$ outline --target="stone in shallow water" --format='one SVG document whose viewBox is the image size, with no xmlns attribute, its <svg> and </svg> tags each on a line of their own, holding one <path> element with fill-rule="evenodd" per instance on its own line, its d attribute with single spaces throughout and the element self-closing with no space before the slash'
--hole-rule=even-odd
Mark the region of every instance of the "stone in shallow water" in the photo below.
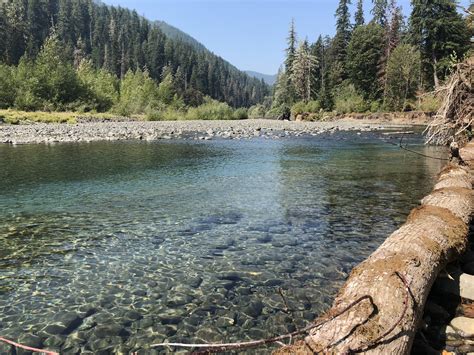
<svg viewBox="0 0 474 355">
<path fill-rule="evenodd" d="M 43 345 L 43 340 L 39 337 L 35 335 L 28 333 L 24 334 L 23 334 L 18 338 L 18 342 L 24 345 L 25 345 L 36 348 L 41 348 Z"/>
<path fill-rule="evenodd" d="M 263 307 L 264 306 L 262 302 L 260 301 L 253 301 L 249 303 L 249 305 L 243 308 L 243 312 L 248 315 L 254 318 L 255 318 L 259 317 L 262 313 Z"/>
<path fill-rule="evenodd" d="M 54 318 L 54 321 L 63 326 L 64 326 L 65 330 L 66 333 L 70 333 L 73 330 L 80 326 L 82 322 L 82 319 L 77 313 L 73 312 L 60 312 L 62 313 L 58 313 Z"/>
<path fill-rule="evenodd" d="M 138 320 L 143 318 L 143 316 L 138 312 L 134 310 L 130 310 L 125 313 L 125 317 L 132 320 Z"/>
<path fill-rule="evenodd" d="M 200 286 L 203 280 L 201 277 L 197 276 L 197 277 L 188 278 L 187 283 L 190 287 L 197 288 Z"/>
<path fill-rule="evenodd" d="M 66 327 L 60 324 L 50 324 L 43 328 L 42 332 L 46 333 L 50 335 L 58 335 L 65 334 L 67 329 Z"/>
<path fill-rule="evenodd" d="M 120 325 L 118 324 L 110 323 L 112 324 L 103 325 L 99 325 L 94 328 L 93 333 L 96 337 L 100 339 L 102 338 L 116 336 L 123 336 L 127 334 L 126 330 Z"/>
<path fill-rule="evenodd" d="M 52 335 L 44 341 L 44 346 L 48 348 L 49 349 L 57 349 L 61 348 L 65 341 L 65 336 L 56 335 Z"/>
</svg>

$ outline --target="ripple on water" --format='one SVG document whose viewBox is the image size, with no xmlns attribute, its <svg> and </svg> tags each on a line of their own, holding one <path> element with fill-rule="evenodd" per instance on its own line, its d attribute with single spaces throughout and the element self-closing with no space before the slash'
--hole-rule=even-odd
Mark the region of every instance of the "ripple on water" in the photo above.
<svg viewBox="0 0 474 355">
<path fill-rule="evenodd" d="M 135 351 L 163 341 L 198 342 L 250 340 L 288 332 L 304 326 L 329 306 L 333 296 L 352 268 L 380 244 L 382 240 L 402 222 L 409 210 L 428 189 L 440 164 L 403 153 L 383 143 L 373 134 L 334 136 L 329 137 L 292 139 L 276 141 L 215 141 L 203 143 L 98 143 L 83 145 L 0 147 L 0 154 L 4 159 L 0 175 L 4 187 L 0 193 L 0 279 L 0 335 L 35 346 L 68 353 L 106 353 Z M 287 312 L 279 288 L 283 291 L 292 315 Z M 11 350 L 0 344 L 0 354 Z"/>
</svg>

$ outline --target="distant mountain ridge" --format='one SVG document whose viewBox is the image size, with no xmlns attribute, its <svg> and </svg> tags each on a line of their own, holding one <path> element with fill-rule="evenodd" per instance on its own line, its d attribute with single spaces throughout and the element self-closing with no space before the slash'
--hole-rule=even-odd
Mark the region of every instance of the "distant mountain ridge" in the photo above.
<svg viewBox="0 0 474 355">
<path fill-rule="evenodd" d="M 158 20 L 154 22 L 167 37 L 174 39 L 179 40 L 190 45 L 195 49 L 199 51 L 209 51 L 204 45 L 194 38 L 188 34 L 177 28 L 165 22 L 165 21 Z"/>
<path fill-rule="evenodd" d="M 270 75 L 252 71 L 245 70 L 247 71 L 243 71 L 250 76 L 258 79 L 261 80 L 263 79 L 266 84 L 270 85 L 274 85 L 276 82 L 277 78 L 277 74 L 273 75 Z"/>
<path fill-rule="evenodd" d="M 211 53 L 203 44 L 190 35 L 164 21 L 159 20 L 154 22 L 160 29 L 165 35 L 172 39 L 179 40 L 190 45 L 197 50 Z M 277 79 L 277 75 L 270 75 L 257 72 L 253 71 L 246 71 L 242 71 L 251 77 L 261 80 L 263 79 L 266 84 L 270 85 L 274 85 Z"/>
</svg>

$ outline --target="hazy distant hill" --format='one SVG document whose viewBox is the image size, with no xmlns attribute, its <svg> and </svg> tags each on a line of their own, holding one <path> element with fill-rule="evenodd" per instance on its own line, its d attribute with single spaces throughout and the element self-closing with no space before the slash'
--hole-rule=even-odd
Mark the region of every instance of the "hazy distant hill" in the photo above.
<svg viewBox="0 0 474 355">
<path fill-rule="evenodd" d="M 254 77 L 261 80 L 262 79 L 269 85 L 274 85 L 277 79 L 277 75 L 272 75 L 264 74 L 252 71 L 243 71 L 246 73 L 250 76 Z"/>
<path fill-rule="evenodd" d="M 210 52 L 204 45 L 194 38 L 188 34 L 177 28 L 163 21 L 155 21 L 156 24 L 168 37 L 182 41 L 193 46 L 196 50 Z M 263 79 L 266 84 L 270 85 L 274 85 L 277 79 L 277 75 L 269 75 L 256 72 L 252 71 L 243 71 L 247 74 L 252 77 L 256 78 L 260 80 Z"/>
</svg>

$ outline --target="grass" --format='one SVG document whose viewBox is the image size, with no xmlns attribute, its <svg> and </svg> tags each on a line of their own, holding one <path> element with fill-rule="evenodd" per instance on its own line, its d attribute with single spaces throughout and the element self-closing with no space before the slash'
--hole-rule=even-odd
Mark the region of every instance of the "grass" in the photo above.
<svg viewBox="0 0 474 355">
<path fill-rule="evenodd" d="M 7 110 L 0 110 L 0 119 L 9 124 L 36 123 L 65 123 L 72 124 L 77 123 L 77 117 L 88 117 L 106 120 L 114 118 L 118 116 L 108 113 L 89 113 L 67 112 L 50 112 L 38 111 L 28 112 L 9 109 Z"/>
</svg>

